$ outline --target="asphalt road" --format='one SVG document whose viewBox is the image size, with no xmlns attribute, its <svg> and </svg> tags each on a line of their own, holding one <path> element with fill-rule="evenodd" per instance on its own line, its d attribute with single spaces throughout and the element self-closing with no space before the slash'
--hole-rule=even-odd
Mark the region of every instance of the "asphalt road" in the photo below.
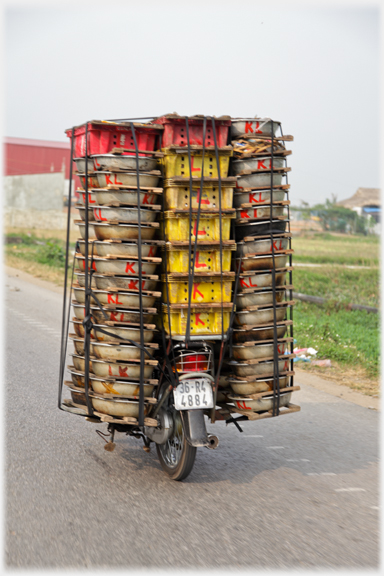
<svg viewBox="0 0 384 576">
<path fill-rule="evenodd" d="M 183 567 L 212 568 L 304 568 L 308 567 L 347 568 L 378 567 L 379 558 L 378 413 L 345 401 L 298 382 L 303 390 L 294 394 L 293 401 L 301 406 L 302 412 L 274 419 L 244 423 L 243 434 L 221 422 L 207 427 L 221 438 L 218 450 L 199 449 L 192 474 L 182 483 L 171 482 L 162 471 L 154 447 L 149 455 L 144 452 L 140 441 L 116 433 L 116 450 L 112 453 L 103 450 L 104 441 L 94 432 L 97 428 L 106 431 L 107 424 L 96 425 L 57 409 L 61 307 L 60 295 L 16 278 L 5 277 L 7 324 L 5 341 L 7 369 L 6 409 L 6 498 L 5 557 L 7 566 L 22 568 L 144 567 L 171 568 Z"/>
</svg>

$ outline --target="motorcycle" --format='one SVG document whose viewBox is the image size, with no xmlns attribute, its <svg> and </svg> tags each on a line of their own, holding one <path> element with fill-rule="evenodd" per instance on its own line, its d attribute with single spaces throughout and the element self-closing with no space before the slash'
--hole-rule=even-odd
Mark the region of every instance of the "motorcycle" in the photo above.
<svg viewBox="0 0 384 576">
<path fill-rule="evenodd" d="M 193 467 L 198 447 L 217 448 L 219 441 L 215 435 L 207 433 L 204 416 L 214 407 L 214 398 L 213 389 L 215 382 L 214 373 L 213 346 L 203 341 L 199 342 L 194 341 L 187 349 L 184 344 L 178 344 L 173 348 L 174 360 L 173 367 L 168 363 L 168 379 L 176 380 L 176 386 L 164 382 L 159 388 L 158 403 L 153 416 L 159 419 L 159 428 L 144 427 L 144 433 L 151 441 L 155 442 L 157 454 L 162 468 L 171 479 L 181 481 L 189 475 Z"/>
</svg>

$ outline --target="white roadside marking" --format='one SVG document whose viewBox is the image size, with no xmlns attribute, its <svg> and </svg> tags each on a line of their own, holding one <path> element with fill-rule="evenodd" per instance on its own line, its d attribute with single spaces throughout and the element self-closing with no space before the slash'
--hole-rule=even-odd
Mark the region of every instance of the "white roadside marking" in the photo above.
<svg viewBox="0 0 384 576">
<path fill-rule="evenodd" d="M 343 488 L 335 489 L 336 492 L 366 492 L 366 490 L 362 488 L 351 487 L 349 488 Z"/>
<path fill-rule="evenodd" d="M 374 510 L 379 510 L 381 509 L 377 506 L 371 506 L 370 508 Z"/>
<path fill-rule="evenodd" d="M 60 334 L 57 330 L 50 327 L 39 321 L 37 321 L 22 313 L 9 307 L 8 309 L 11 313 L 16 315 L 20 317 L 26 322 L 31 325 L 35 327 L 40 328 L 46 331 L 51 333 L 52 336 L 61 337 L 61 332 Z"/>
<path fill-rule="evenodd" d="M 336 476 L 336 473 L 330 472 L 322 472 L 318 473 L 312 472 L 314 473 L 307 473 L 307 475 L 314 476 Z"/>
<path fill-rule="evenodd" d="M 284 449 L 284 446 L 269 446 L 266 448 L 275 450 L 280 449 Z"/>
<path fill-rule="evenodd" d="M 243 438 L 263 438 L 263 436 L 261 435 L 244 435 Z"/>
</svg>

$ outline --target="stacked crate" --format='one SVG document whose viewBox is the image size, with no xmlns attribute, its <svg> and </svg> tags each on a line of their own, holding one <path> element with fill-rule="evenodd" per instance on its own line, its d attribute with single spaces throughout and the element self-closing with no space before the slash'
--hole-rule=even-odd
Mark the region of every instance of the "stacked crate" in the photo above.
<svg viewBox="0 0 384 576">
<path fill-rule="evenodd" d="M 234 240 L 230 238 L 231 220 L 235 215 L 233 207 L 233 191 L 236 178 L 228 178 L 229 161 L 232 154 L 232 147 L 226 145 L 230 121 L 228 117 L 215 119 L 215 130 L 219 161 L 216 160 L 213 120 L 206 120 L 205 137 L 203 141 L 203 117 L 196 116 L 188 118 L 189 136 L 189 148 L 188 141 L 186 119 L 177 115 L 169 115 L 153 120 L 164 127 L 162 146 L 162 164 L 164 176 L 164 209 L 161 227 L 161 236 L 165 241 L 163 263 L 163 304 L 162 309 L 164 329 L 168 337 L 183 340 L 186 336 L 191 339 L 220 339 L 228 330 L 232 305 L 232 284 L 234 280 L 234 273 L 231 269 L 232 252 L 235 248 Z M 221 179 L 221 213 L 219 194 L 219 172 Z"/>
<path fill-rule="evenodd" d="M 74 129 L 75 163 L 84 189 L 80 190 L 79 203 L 80 220 L 75 222 L 79 225 L 81 238 L 77 242 L 75 274 L 77 280 L 73 286 L 74 298 L 72 305 L 75 316 L 73 320 L 74 334 L 70 335 L 74 343 L 73 366 L 69 367 L 72 380 L 69 385 L 74 403 L 82 405 L 86 403 L 84 390 L 85 382 L 84 318 L 85 314 L 85 221 L 86 181 L 88 176 L 88 265 L 89 269 L 88 284 L 92 290 L 90 309 L 92 323 L 89 365 L 89 393 L 94 413 L 134 423 L 139 414 L 139 401 L 140 383 L 144 392 L 144 414 L 148 413 L 150 404 L 156 402 L 153 392 L 158 381 L 152 377 L 157 361 L 153 358 L 158 345 L 152 342 L 155 335 L 156 302 L 160 295 L 158 288 L 161 241 L 154 239 L 161 209 L 162 189 L 158 187 L 161 174 L 156 170 L 158 138 L 163 129 L 159 126 L 150 126 L 134 123 L 136 145 L 130 124 L 119 124 L 103 122 L 90 122 L 88 126 L 88 158 L 85 157 L 85 125 Z M 144 356 L 139 348 L 144 344 Z M 66 131 L 70 138 L 72 131 Z M 138 199 L 138 183 L 140 190 Z"/>
<path fill-rule="evenodd" d="M 286 389 L 292 382 L 291 357 L 288 350 L 293 338 L 286 337 L 287 328 L 293 323 L 288 318 L 293 303 L 287 296 L 291 287 L 288 282 L 290 269 L 287 262 L 291 253 L 290 246 L 289 220 L 287 212 L 289 187 L 283 180 L 289 170 L 286 166 L 286 157 L 290 152 L 285 149 L 284 141 L 293 138 L 275 136 L 280 124 L 269 119 L 232 119 L 232 142 L 234 149 L 233 171 L 237 178 L 237 184 L 234 196 L 234 205 L 236 209 L 236 265 L 239 276 L 239 287 L 236 300 L 231 367 L 233 376 L 228 380 L 233 393 L 229 397 L 240 413 L 257 412 L 272 409 L 274 401 L 270 394 L 272 390 L 282 392 L 279 401 L 280 407 L 288 406 L 292 392 Z"/>
</svg>

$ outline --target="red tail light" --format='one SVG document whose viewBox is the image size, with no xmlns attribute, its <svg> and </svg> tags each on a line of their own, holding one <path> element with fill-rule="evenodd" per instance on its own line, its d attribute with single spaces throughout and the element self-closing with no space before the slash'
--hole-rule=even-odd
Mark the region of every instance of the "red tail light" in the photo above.
<svg viewBox="0 0 384 576">
<path fill-rule="evenodd" d="M 188 354 L 182 356 L 176 360 L 176 365 L 178 372 L 206 372 L 209 368 L 209 363 L 207 355 L 203 354 Z"/>
</svg>

